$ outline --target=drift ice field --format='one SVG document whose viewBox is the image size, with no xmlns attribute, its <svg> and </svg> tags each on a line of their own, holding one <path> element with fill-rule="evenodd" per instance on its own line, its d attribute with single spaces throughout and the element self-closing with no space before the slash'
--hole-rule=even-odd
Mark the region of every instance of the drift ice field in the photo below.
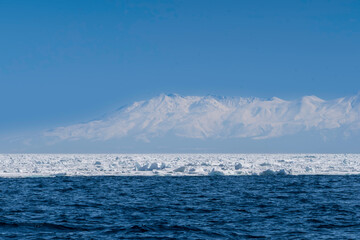
<svg viewBox="0 0 360 240">
<path fill-rule="evenodd" d="M 0 177 L 37 177 L 60 176 L 201 176 L 224 175 L 341 175 L 360 174 L 360 154 L 2 154 L 0 157 Z"/>
</svg>

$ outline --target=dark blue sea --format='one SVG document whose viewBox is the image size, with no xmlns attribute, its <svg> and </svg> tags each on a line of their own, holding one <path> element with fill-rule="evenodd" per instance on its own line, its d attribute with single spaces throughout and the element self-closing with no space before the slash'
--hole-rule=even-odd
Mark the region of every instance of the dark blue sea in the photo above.
<svg viewBox="0 0 360 240">
<path fill-rule="evenodd" d="M 250 239 L 254 238 L 287 239 L 360 239 L 360 176 L 215 176 L 213 177 L 69 177 L 0 179 L 0 239 Z"/>
</svg>

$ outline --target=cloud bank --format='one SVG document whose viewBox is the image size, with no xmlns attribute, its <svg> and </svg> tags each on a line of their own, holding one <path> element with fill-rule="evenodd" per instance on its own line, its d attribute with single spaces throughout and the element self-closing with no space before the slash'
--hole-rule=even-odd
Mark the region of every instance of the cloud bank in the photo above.
<svg viewBox="0 0 360 240">
<path fill-rule="evenodd" d="M 103 118 L 85 123 L 56 128 L 43 134 L 47 137 L 54 137 L 61 140 L 74 140 L 78 139 L 105 140 L 128 137 L 149 141 L 153 138 L 169 135 L 186 138 L 205 139 L 217 139 L 240 138 L 263 139 L 285 136 L 307 131 L 341 130 L 346 136 L 360 129 L 360 94 L 350 97 L 345 97 L 327 101 L 314 96 L 305 96 L 297 100 L 289 101 L 274 97 L 270 99 L 204 96 L 182 96 L 175 94 L 167 95 L 163 94 L 150 100 L 135 102 L 130 105 L 126 106 Z"/>
</svg>

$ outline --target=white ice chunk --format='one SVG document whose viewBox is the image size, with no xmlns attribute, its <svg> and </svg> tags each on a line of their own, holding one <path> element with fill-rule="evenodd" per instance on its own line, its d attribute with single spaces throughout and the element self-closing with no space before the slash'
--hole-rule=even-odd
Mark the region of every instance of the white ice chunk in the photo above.
<svg viewBox="0 0 360 240">
<path fill-rule="evenodd" d="M 215 175 L 275 175 L 277 176 L 289 174 L 294 175 L 307 175 L 314 174 L 319 175 L 360 174 L 360 154 L 315 154 L 311 155 L 303 154 L 115 154 L 117 155 L 108 154 L 0 154 L 0 177 L 58 176 L 62 175 L 71 176 L 89 176 L 102 175 L 125 176 L 150 176 L 154 175 L 169 176 L 183 176 L 188 175 L 192 176 Z"/>
</svg>

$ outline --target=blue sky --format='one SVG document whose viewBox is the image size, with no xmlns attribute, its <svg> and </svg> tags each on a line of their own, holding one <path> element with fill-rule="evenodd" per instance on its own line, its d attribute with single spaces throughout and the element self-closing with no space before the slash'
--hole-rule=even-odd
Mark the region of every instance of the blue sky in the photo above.
<svg viewBox="0 0 360 240">
<path fill-rule="evenodd" d="M 132 101 L 150 98 L 163 93 L 178 93 L 184 95 L 203 95 L 210 94 L 232 96 L 280 97 L 287 99 L 295 99 L 305 95 L 315 95 L 327 99 L 356 94 L 360 89 L 360 1 L 154 1 L 32 1 L 0 0 L 0 107 L 1 111 L 0 132 L 2 136 L 13 133 L 44 129 L 89 120 Z"/>
</svg>

